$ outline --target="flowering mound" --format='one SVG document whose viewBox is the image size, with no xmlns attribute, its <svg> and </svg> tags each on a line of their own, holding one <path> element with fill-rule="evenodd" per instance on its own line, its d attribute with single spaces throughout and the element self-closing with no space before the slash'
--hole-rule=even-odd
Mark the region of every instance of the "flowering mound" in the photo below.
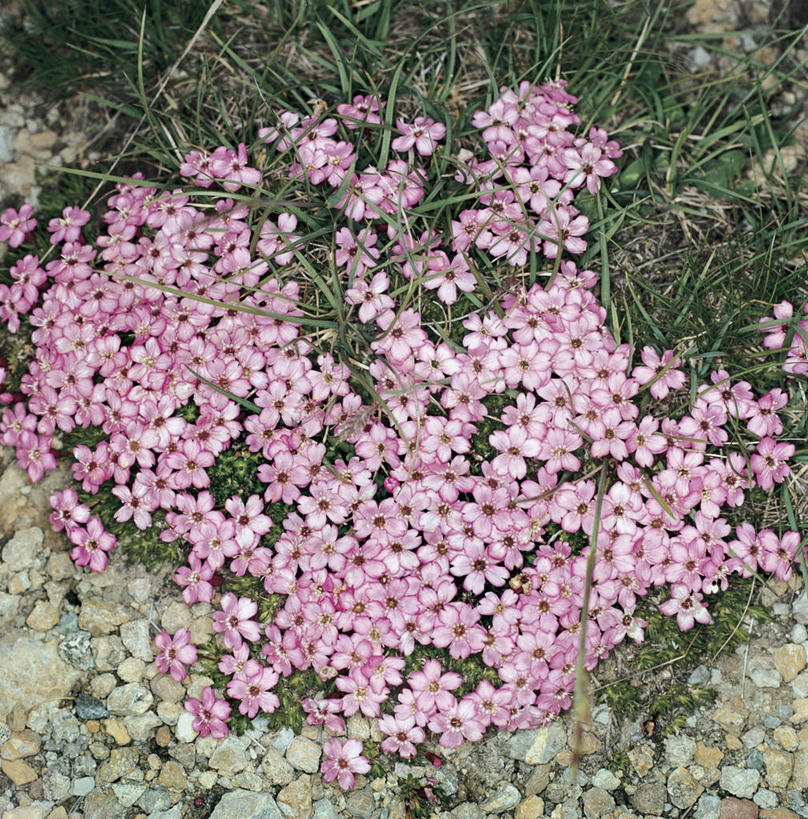
<svg viewBox="0 0 808 819">
<path fill-rule="evenodd" d="M 230 678 L 223 692 L 208 688 L 185 704 L 199 733 L 224 736 L 233 706 L 248 717 L 278 709 L 281 678 L 312 668 L 322 681 L 319 695 L 303 701 L 309 720 L 340 736 L 354 713 L 378 719 L 382 750 L 411 759 L 430 729 L 445 748 L 480 739 L 489 725 L 510 730 L 547 724 L 571 703 L 590 548 L 597 549 L 585 637 L 585 666 L 591 669 L 627 636 L 641 642 L 646 623 L 633 615 L 638 598 L 657 586 L 671 586 L 661 610 L 685 628 L 711 621 L 705 596 L 727 585 L 727 576 L 761 570 L 789 578 L 800 535 L 728 525 L 750 489 L 783 482 L 794 447 L 777 441 L 787 395 L 778 388 L 757 400 L 747 384 L 720 370 L 679 400 L 677 418 L 654 415 L 654 402 L 688 386 L 675 351 L 644 348 L 635 367 L 629 345 L 616 343 L 605 324 L 606 312 L 591 291 L 598 277 L 564 256 L 585 251 L 588 221 L 579 208 L 615 170 L 620 148 L 599 128 L 575 137 L 574 99 L 560 82 L 508 91 L 473 119 L 488 153 L 442 150 L 446 126 L 424 117 L 393 122 L 376 96 L 337 106 L 337 118 L 283 112 L 260 136 L 277 150 L 268 170 L 251 167 L 247 146 L 190 152 L 181 167 L 187 186 L 164 193 L 136 178 L 117 185 L 95 244 L 82 239 L 90 214 L 75 207 L 50 222 L 50 262 L 29 253 L 16 263 L 0 296 L 0 315 L 13 333 L 26 313 L 36 354 L 0 430 L 33 481 L 55 467 L 60 438 L 77 427 L 103 430 L 98 444 L 74 446 L 72 472 L 86 494 L 109 490 L 120 502 L 115 518 L 143 530 L 161 522 L 163 539 L 187 547 L 187 565 L 175 572 L 185 603 L 216 602 L 212 625 L 224 648 L 218 669 Z M 54 494 L 52 524 L 67 533 L 75 562 L 101 572 L 116 541 L 73 489 Z M 210 485 L 212 467 L 235 442 L 260 456 L 264 494 L 233 495 L 218 509 Z M 360 741 L 327 741 L 322 774 L 347 788 L 369 767 Z M 184 631 L 157 635 L 159 669 L 181 680 L 198 652 Z M 30 209 L 1 215 L 0 237 L 19 247 L 35 227 Z M 474 685 L 447 665 L 471 657 L 481 670 Z M 270 178 L 283 192 L 283 203 L 256 207 Z M 728 426 L 747 437 L 749 457 L 728 447 Z M 238 578 L 254 578 L 257 599 L 227 589 Z M 281 596 L 273 615 L 257 616 L 265 595 Z M 441 190 L 449 193 L 447 217 L 431 218 Z M 782 345 L 782 304 L 767 341 Z M 544 285 L 535 280 L 542 259 L 550 260 Z"/>
</svg>

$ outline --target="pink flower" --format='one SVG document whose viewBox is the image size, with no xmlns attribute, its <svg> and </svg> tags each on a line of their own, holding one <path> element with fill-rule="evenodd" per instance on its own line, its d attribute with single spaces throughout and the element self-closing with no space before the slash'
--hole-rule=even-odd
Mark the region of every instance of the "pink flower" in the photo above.
<svg viewBox="0 0 808 819">
<path fill-rule="evenodd" d="M 22 205 L 18 212 L 12 208 L 6 209 L 0 216 L 0 242 L 6 241 L 12 248 L 20 246 L 25 240 L 27 236 L 36 227 L 36 220 L 33 216 L 33 207 L 27 203 Z"/>
<path fill-rule="evenodd" d="M 771 489 L 775 483 L 782 483 L 790 472 L 790 468 L 787 462 L 794 455 L 795 449 L 794 444 L 778 443 L 773 438 L 766 436 L 759 441 L 755 452 L 750 459 L 750 466 L 759 486 L 765 490 Z"/>
<path fill-rule="evenodd" d="M 366 96 L 356 95 L 353 99 L 353 103 L 343 103 L 338 105 L 336 109 L 341 118 L 342 123 L 350 130 L 355 130 L 367 124 L 380 124 L 381 120 L 379 114 L 386 104 L 375 95 Z"/>
<path fill-rule="evenodd" d="M 49 498 L 50 504 L 54 511 L 50 514 L 49 519 L 54 531 L 61 531 L 66 528 L 68 529 L 88 522 L 90 517 L 90 508 L 85 504 L 79 503 L 76 491 L 72 489 L 66 489 L 53 493 Z"/>
<path fill-rule="evenodd" d="M 330 782 L 336 779 L 340 787 L 345 790 L 350 790 L 355 784 L 355 773 L 363 774 L 370 771 L 370 762 L 362 755 L 363 745 L 362 740 L 348 739 L 343 742 L 336 738 L 332 738 L 323 745 L 323 758 L 320 769 L 326 782 Z"/>
<path fill-rule="evenodd" d="M 71 557 L 78 566 L 88 566 L 93 571 L 98 573 L 103 572 L 107 565 L 108 559 L 107 554 L 117 543 L 115 536 L 105 530 L 99 518 L 93 517 L 88 522 L 86 527 L 76 526 L 67 529 L 68 539 L 76 545 L 71 552 Z"/>
<path fill-rule="evenodd" d="M 209 581 L 213 575 L 214 569 L 206 563 L 203 564 L 198 555 L 192 552 L 188 557 L 189 565 L 181 567 L 174 573 L 174 579 L 177 584 L 185 587 L 182 593 L 183 600 L 188 605 L 198 602 L 210 603 L 213 598 L 213 587 Z"/>
<path fill-rule="evenodd" d="M 596 195 L 599 189 L 601 177 L 607 177 L 617 173 L 617 167 L 611 160 L 602 156 L 601 149 L 592 143 L 585 143 L 582 147 L 575 149 L 567 149 L 564 154 L 564 161 L 570 169 L 564 177 L 564 183 L 576 188 L 585 184 L 591 194 Z"/>
<path fill-rule="evenodd" d="M 413 123 L 408 123 L 399 118 L 396 123 L 397 130 L 404 135 L 392 140 L 391 147 L 395 150 L 401 152 L 408 151 L 414 146 L 421 156 L 429 156 L 433 154 L 435 149 L 435 143 L 444 138 L 446 131 L 445 125 L 435 122 L 432 118 L 416 117 Z"/>
<path fill-rule="evenodd" d="M 485 726 L 478 716 L 475 703 L 472 699 L 464 698 L 459 702 L 452 697 L 453 701 L 449 708 L 435 714 L 429 722 L 430 730 L 440 734 L 440 744 L 445 747 L 452 748 L 458 747 L 464 739 L 473 742 L 479 741 L 482 737 L 485 730 Z"/>
<path fill-rule="evenodd" d="M 227 722 L 231 713 L 231 707 L 224 699 L 218 699 L 212 687 L 208 686 L 201 691 L 201 700 L 191 697 L 186 700 L 184 709 L 196 717 L 192 724 L 193 730 L 198 732 L 203 737 L 210 735 L 217 739 L 221 739 L 229 733 Z"/>
<path fill-rule="evenodd" d="M 63 242 L 76 242 L 80 240 L 82 226 L 90 220 L 91 214 L 87 211 L 77 207 L 65 207 L 61 218 L 57 217 L 50 220 L 47 227 L 51 235 L 50 240 L 53 245 Z"/>
<path fill-rule="evenodd" d="M 414 757 L 417 752 L 416 745 L 422 743 L 425 737 L 423 729 L 416 724 L 414 717 L 410 716 L 400 719 L 390 714 L 385 714 L 378 721 L 378 725 L 381 732 L 387 735 L 381 744 L 381 749 L 387 753 L 395 753 L 406 759 Z"/>
<path fill-rule="evenodd" d="M 414 672 L 407 678 L 407 683 L 415 695 L 419 710 L 428 713 L 432 712 L 437 708 L 445 711 L 451 704 L 454 699 L 450 692 L 458 688 L 462 683 L 462 679 L 459 674 L 452 672 L 441 674 L 442 669 L 439 659 L 427 659 L 423 666 L 423 670 Z"/>
<path fill-rule="evenodd" d="M 197 649 L 190 641 L 190 633 L 186 628 L 181 628 L 171 637 L 165 630 L 158 633 L 154 641 L 160 652 L 154 661 L 161 673 L 169 673 L 176 681 L 181 682 L 187 675 L 186 666 L 194 663 L 197 659 Z"/>
<path fill-rule="evenodd" d="M 683 631 L 690 630 L 696 622 L 706 624 L 712 621 L 710 614 L 701 602 L 702 596 L 701 592 L 692 590 L 685 584 L 674 584 L 671 589 L 671 598 L 659 606 L 660 611 L 669 616 L 676 615 L 678 627 Z"/>
<path fill-rule="evenodd" d="M 213 630 L 218 633 L 224 633 L 224 642 L 226 647 L 232 650 L 242 645 L 242 638 L 254 643 L 259 639 L 261 632 L 259 623 L 251 619 L 257 612 L 258 608 L 257 604 L 249 598 L 244 597 L 238 598 L 233 593 L 229 592 L 222 596 L 221 603 L 222 611 L 213 613 Z"/>
<path fill-rule="evenodd" d="M 279 675 L 275 670 L 264 667 L 259 667 L 250 674 L 229 680 L 227 687 L 227 695 L 233 698 L 241 700 L 239 707 L 239 712 L 253 719 L 260 710 L 265 713 L 272 713 L 280 704 L 279 697 L 270 691 L 278 681 Z"/>
<path fill-rule="evenodd" d="M 801 543 L 801 538 L 798 532 L 788 531 L 780 538 L 770 530 L 766 529 L 760 532 L 758 538 L 763 551 L 760 557 L 760 566 L 764 571 L 774 573 L 780 580 L 787 581 L 791 578 L 794 562 Z"/>
<path fill-rule="evenodd" d="M 680 363 L 678 357 L 674 359 L 674 353 L 671 349 L 664 351 L 661 359 L 651 346 L 647 346 L 642 349 L 641 354 L 643 365 L 635 367 L 632 371 L 632 375 L 641 385 L 649 385 L 650 394 L 657 399 L 662 399 L 666 397 L 671 389 L 681 389 L 685 383 L 685 374 L 679 370 L 675 369 L 676 364 Z"/>
</svg>

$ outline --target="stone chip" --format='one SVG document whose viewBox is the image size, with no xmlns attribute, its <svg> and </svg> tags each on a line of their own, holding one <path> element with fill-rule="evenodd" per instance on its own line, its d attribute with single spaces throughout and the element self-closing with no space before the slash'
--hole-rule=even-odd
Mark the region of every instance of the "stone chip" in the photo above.
<svg viewBox="0 0 808 819">
<path fill-rule="evenodd" d="M 319 745 L 311 740 L 301 737 L 295 737 L 289 745 L 286 751 L 286 761 L 296 769 L 309 773 L 316 773 L 319 769 L 319 765 L 321 753 L 321 749 Z"/>
<path fill-rule="evenodd" d="M 59 655 L 56 640 L 41 641 L 32 639 L 17 631 L 9 631 L 0 638 L 0 658 L 14 657 L 14 662 L 0 662 L 0 718 L 5 717 L 18 702 L 27 710 L 43 703 L 58 701 L 69 695 L 81 672 L 64 661 Z"/>
<path fill-rule="evenodd" d="M 212 813 L 209 819 L 244 819 L 248 817 L 252 819 L 284 819 L 284 815 L 280 811 L 273 797 L 267 793 L 257 793 L 242 789 L 237 789 L 224 794 Z"/>
</svg>

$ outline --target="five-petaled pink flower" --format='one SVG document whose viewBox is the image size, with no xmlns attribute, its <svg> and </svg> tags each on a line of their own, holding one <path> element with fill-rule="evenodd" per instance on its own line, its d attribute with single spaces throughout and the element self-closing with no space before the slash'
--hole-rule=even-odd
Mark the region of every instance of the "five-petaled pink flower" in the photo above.
<svg viewBox="0 0 808 819">
<path fill-rule="evenodd" d="M 330 782 L 336 779 L 340 787 L 346 790 L 353 788 L 355 781 L 355 773 L 363 774 L 370 771 L 370 762 L 362 755 L 363 747 L 362 741 L 357 739 L 348 739 L 342 742 L 337 738 L 333 738 L 325 742 L 323 749 L 323 759 L 320 768 L 325 781 Z"/>
<path fill-rule="evenodd" d="M 208 686 L 201 691 L 201 700 L 193 697 L 187 698 L 184 709 L 195 716 L 192 726 L 193 730 L 198 732 L 202 738 L 209 735 L 217 739 L 221 739 L 229 733 L 227 722 L 231 713 L 231 706 L 226 700 L 218 699 L 212 687 Z"/>
<path fill-rule="evenodd" d="M 176 681 L 181 682 L 187 675 L 186 666 L 193 664 L 197 659 L 197 649 L 191 642 L 190 632 L 185 628 L 179 628 L 172 637 L 168 632 L 162 631 L 157 634 L 154 641 L 160 652 L 156 657 L 154 662 L 162 674 L 169 673 Z"/>
</svg>

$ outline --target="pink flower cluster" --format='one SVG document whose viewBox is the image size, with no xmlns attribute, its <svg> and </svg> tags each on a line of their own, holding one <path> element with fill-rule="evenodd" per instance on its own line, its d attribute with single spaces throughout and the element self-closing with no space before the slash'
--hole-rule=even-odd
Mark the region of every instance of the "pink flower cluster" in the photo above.
<svg viewBox="0 0 808 819">
<path fill-rule="evenodd" d="M 367 339 L 366 377 L 379 400 L 373 401 L 325 337 L 301 329 L 312 309 L 301 301 L 304 245 L 294 213 L 262 218 L 226 194 L 261 181 L 244 147 L 189 154 L 180 170 L 200 186 L 224 188 L 216 202 L 181 189 L 162 194 L 139 179 L 119 185 L 108 201 L 105 230 L 94 247 L 81 241 L 82 213 L 70 212 L 52 231 L 57 256 L 43 266 L 32 255 L 16 266 L 15 313 L 29 312 L 37 354 L 20 386 L 27 399 L 4 413 L 0 433 L 34 481 L 53 468 L 57 436 L 78 427 L 100 427 L 107 437 L 94 447 L 75 446 L 72 473 L 88 494 L 112 480 L 118 518 L 145 530 L 159 509 L 166 513 L 162 537 L 188 547 L 188 564 L 175 573 L 186 603 L 214 602 L 213 630 L 222 636 L 228 703 L 209 687 L 186 703 L 199 733 L 224 736 L 232 703 L 250 717 L 279 707 L 273 688 L 296 670 L 314 669 L 334 693 L 304 701 L 309 721 L 340 735 L 354 713 L 378 720 L 384 750 L 410 759 L 430 729 L 448 748 L 479 739 L 489 725 L 510 730 L 546 724 L 571 704 L 589 540 L 598 538 L 584 659 L 589 670 L 627 637 L 641 642 L 646 623 L 634 615 L 637 599 L 655 587 L 671 586 L 662 610 L 686 629 L 710 619 L 705 596 L 727 585 L 728 574 L 765 570 L 789 578 L 800 535 L 730 526 L 727 517 L 754 485 L 767 489 L 786 478 L 794 445 L 778 441 L 787 394 L 777 389 L 756 400 L 749 385 L 720 370 L 692 389 L 696 399 L 681 418 L 656 417 L 647 400 L 687 386 L 674 351 L 641 350 L 642 363 L 633 367 L 628 345 L 615 343 L 593 291 L 597 276 L 558 255 L 583 251 L 587 222 L 572 205 L 576 190 L 596 191 L 621 151 L 597 128 L 585 139 L 572 135 L 574 100 L 559 82 L 507 92 L 476 117 L 489 158 L 456 157 L 468 207 L 451 220 L 452 236 L 413 231 L 429 176 L 417 162 L 433 153 L 446 130 L 429 119 L 398 120 L 393 148 L 408 157 L 356 171 L 357 141 L 380 122 L 381 100 L 361 96 L 337 109 L 341 120 L 283 112 L 261 136 L 289 154 L 290 174 L 307 196 L 320 184 L 343 189 L 332 251 L 346 305 L 345 327 Z M 464 329 L 460 343 L 443 336 L 397 297 L 419 280 L 449 306 L 476 285 L 472 270 L 485 253 L 519 268 L 534 251 L 558 262 L 559 272 L 546 286 L 514 284 L 491 309 L 454 317 Z M 66 529 L 76 562 L 101 571 L 114 540 L 70 489 L 52 497 L 54 526 Z M 258 473 L 266 492 L 215 506 L 208 469 L 237 440 L 264 457 Z M 461 694 L 462 679 L 436 658 L 405 675 L 405 660 L 418 646 L 443 648 L 455 660 L 477 655 L 499 678 Z M 322 774 L 348 788 L 367 767 L 360 743 L 331 739 L 326 747 Z M 215 597 L 214 575 L 250 576 L 284 601 L 269 623 L 258 622 L 256 601 L 227 592 Z M 158 667 L 180 680 L 196 656 L 186 634 L 158 635 Z M 728 427 L 744 427 L 752 443 L 750 460 L 728 447 Z M 594 472 L 608 468 L 609 480 L 596 533 Z M 280 536 L 272 540 L 268 505 L 289 506 Z M 490 423 L 485 458 L 471 442 Z M 191 402 L 198 411 L 192 422 L 179 412 Z"/>
<path fill-rule="evenodd" d="M 765 334 L 764 345 L 767 349 L 774 350 L 786 348 L 787 352 L 782 369 L 791 375 L 808 375 L 808 317 L 798 321 L 794 319 L 794 307 L 790 302 L 784 301 L 773 307 L 774 317 L 766 317 L 761 320 L 761 325 Z M 802 308 L 803 314 L 808 314 L 808 302 Z"/>
</svg>

